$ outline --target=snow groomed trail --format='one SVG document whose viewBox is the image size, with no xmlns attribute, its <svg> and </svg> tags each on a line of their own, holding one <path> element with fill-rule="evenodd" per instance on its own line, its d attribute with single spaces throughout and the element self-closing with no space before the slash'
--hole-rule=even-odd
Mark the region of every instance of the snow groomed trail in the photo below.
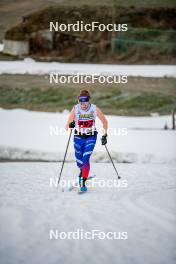
<svg viewBox="0 0 176 264">
<path fill-rule="evenodd" d="M 125 75 L 132 76 L 155 77 L 176 77 L 176 65 L 121 65 L 99 64 L 94 64 L 74 63 L 70 63 L 48 62 L 39 62 L 34 60 L 30 58 L 25 58 L 24 60 L 14 61 L 13 62 L 9 61 L 0 61 L 0 74 L 34 74 L 39 75 L 53 73 L 57 73 L 63 75 L 74 75 L 78 73 L 86 74 L 109 75 Z"/>
<path fill-rule="evenodd" d="M 122 179 L 128 182 L 127 188 L 90 187 L 86 194 L 79 196 L 76 191 L 64 192 L 59 189 L 50 186 L 50 179 L 58 176 L 59 169 L 61 164 L 55 163 L 0 163 L 0 171 L 1 183 L 0 187 L 1 225 L 0 251 L 1 263 L 15 264 L 20 263 L 49 264 L 62 263 L 69 264 L 74 263 L 81 264 L 87 262 L 97 264 L 101 263 L 146 264 L 174 264 L 176 260 L 175 246 L 176 242 L 176 236 L 175 232 L 176 218 L 175 212 L 176 168 L 175 163 L 165 164 L 161 163 L 139 164 L 116 164 Z M 96 240 L 50 239 L 49 232 L 55 230 L 68 232 L 81 229 L 85 231 L 98 230 L 105 232 L 111 231 L 122 232 L 127 232 L 128 238 L 124 240 L 120 239 L 114 240 Z M 111 164 L 92 163 L 91 173 L 95 173 L 98 179 L 117 179 Z M 74 163 L 66 163 L 62 177 L 67 180 L 74 179 L 78 172 Z"/>
</svg>

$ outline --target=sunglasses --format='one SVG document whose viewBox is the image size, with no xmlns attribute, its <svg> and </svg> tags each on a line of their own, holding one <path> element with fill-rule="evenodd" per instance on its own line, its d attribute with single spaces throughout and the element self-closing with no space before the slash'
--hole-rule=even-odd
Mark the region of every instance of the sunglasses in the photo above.
<svg viewBox="0 0 176 264">
<path fill-rule="evenodd" d="M 78 99 L 80 103 L 89 102 L 89 97 L 87 96 L 79 96 Z"/>
</svg>

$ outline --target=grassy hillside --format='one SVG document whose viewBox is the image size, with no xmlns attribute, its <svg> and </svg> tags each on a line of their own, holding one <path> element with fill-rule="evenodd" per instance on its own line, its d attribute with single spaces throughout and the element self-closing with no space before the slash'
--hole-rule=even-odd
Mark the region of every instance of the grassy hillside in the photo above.
<svg viewBox="0 0 176 264">
<path fill-rule="evenodd" d="M 39 10 L 48 6 L 54 6 L 57 4 L 67 5 L 67 6 L 76 4 L 76 6 L 86 4 L 91 6 L 100 5 L 104 5 L 111 6 L 114 0 L 63 0 L 37 0 L 39 1 L 33 0 L 1 0 L 0 3 L 0 41 L 1 43 L 3 39 L 6 31 L 14 25 L 20 22 L 23 15 L 26 15 L 32 12 L 38 11 Z M 117 5 L 126 6 L 134 5 L 138 6 L 142 6 L 149 7 L 147 6 L 169 7 L 173 7 L 176 5 L 176 1 L 174 0 L 144 0 L 146 1 L 140 0 L 116 0 Z"/>
<path fill-rule="evenodd" d="M 111 63 L 119 63 L 162 64 L 174 64 L 176 55 L 175 40 L 176 42 L 176 8 L 160 7 L 123 6 L 108 7 L 104 6 L 97 7 L 85 6 L 61 6 L 49 7 L 33 13 L 29 15 L 25 22 L 15 25 L 6 32 L 5 38 L 13 40 L 28 40 L 30 44 L 30 55 L 36 59 L 61 61 L 68 62 L 88 62 Z M 51 47 L 47 45 L 47 41 L 39 34 L 31 34 L 42 30 L 49 29 L 49 25 L 50 21 L 68 24 L 78 21 L 82 21 L 85 23 L 90 23 L 94 20 L 104 24 L 112 23 L 113 13 L 114 17 L 113 23 L 120 24 L 127 24 L 130 29 L 126 32 L 120 33 L 115 33 L 115 41 L 112 42 L 112 32 L 102 32 L 98 31 L 92 32 L 68 32 L 67 35 L 56 33 L 54 37 L 54 42 Z M 104 11 L 106 7 L 106 13 Z"/>
<path fill-rule="evenodd" d="M 17 75 L 12 76 L 2 75 L 0 78 L 0 107 L 7 108 L 23 108 L 41 111 L 62 111 L 65 109 L 71 109 L 76 102 L 77 95 L 80 89 L 87 88 L 92 92 L 92 102 L 98 104 L 106 114 L 131 115 L 137 116 L 142 115 L 148 115 L 152 112 L 158 112 L 161 114 L 169 114 L 176 104 L 176 80 L 171 78 L 129 78 L 128 84 L 112 85 L 104 85 L 96 84 L 89 86 L 79 84 L 79 85 L 71 84 L 73 85 L 55 85 L 51 86 L 48 82 L 48 79 L 43 76 Z"/>
</svg>

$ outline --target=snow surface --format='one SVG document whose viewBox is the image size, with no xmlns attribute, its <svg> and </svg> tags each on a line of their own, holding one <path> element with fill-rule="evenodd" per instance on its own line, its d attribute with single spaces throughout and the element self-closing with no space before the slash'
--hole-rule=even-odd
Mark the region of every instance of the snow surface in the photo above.
<svg viewBox="0 0 176 264">
<path fill-rule="evenodd" d="M 102 188 L 98 187 L 90 188 L 86 194 L 79 196 L 75 190 L 71 192 L 63 192 L 59 189 L 49 187 L 49 181 L 51 177 L 57 177 L 61 164 L 51 163 L 0 163 L 0 217 L 1 221 L 0 230 L 0 258 L 2 264 L 17 264 L 21 263 L 30 264 L 54 264 L 59 263 L 70 264 L 74 263 L 81 264 L 87 262 L 93 264 L 114 264 L 118 263 L 123 264 L 174 264 L 176 259 L 175 246 L 176 242 L 175 225 L 176 227 L 175 201 L 176 179 L 175 181 L 176 169 L 175 164 L 116 164 L 123 179 L 128 181 L 128 188 Z M 128 240 L 67 240 L 48 239 L 50 230 L 55 230 L 68 232 L 81 229 L 85 231 L 98 230 L 105 232 L 128 232 Z M 112 165 L 108 164 L 104 165 L 92 163 L 92 172 L 96 173 L 99 179 L 116 179 Z M 73 179 L 78 172 L 74 163 L 65 165 L 62 178 Z"/>
<path fill-rule="evenodd" d="M 123 264 L 174 264 L 176 260 L 175 246 L 176 242 L 175 228 L 176 224 L 176 193 L 176 158 L 176 136 L 175 131 L 163 129 L 166 123 L 169 128 L 171 127 L 171 116 L 131 117 L 107 116 L 111 128 L 128 128 L 127 136 L 108 136 L 108 147 L 113 157 L 117 169 L 121 177 L 120 183 L 124 181 L 128 183 L 127 188 L 118 188 L 105 186 L 101 187 L 97 185 L 88 188 L 88 193 L 79 196 L 75 188 L 71 193 L 50 185 L 51 178 L 57 182 L 62 163 L 58 162 L 53 163 L 25 162 L 0 162 L 0 217 L 1 221 L 0 230 L 0 258 L 2 264 L 17 264 L 21 263 L 30 264 L 56 264 L 60 263 L 69 264 L 75 263 L 80 264 L 87 262 L 94 264 L 118 263 Z M 62 161 L 68 136 L 50 136 L 50 126 L 64 127 L 68 114 L 68 110 L 61 113 L 52 113 L 36 112 L 20 109 L 8 110 L 0 109 L 0 160 L 33 160 Z M 104 232 L 127 232 L 128 238 L 124 240 L 101 240 L 97 238 L 94 240 L 50 239 L 50 231 L 67 232 L 74 232 L 78 229 L 88 233 L 97 230 Z M 96 174 L 96 178 L 99 182 L 111 180 L 117 180 L 117 177 L 105 151 L 104 147 L 100 143 L 100 134 L 94 156 L 91 161 L 91 175 Z M 79 172 L 75 162 L 66 162 L 63 171 L 61 180 L 75 180 Z M 74 161 L 73 145 L 71 142 L 68 153 L 67 161 Z"/>
<path fill-rule="evenodd" d="M 24 60 L 18 61 L 0 61 L 0 74 L 35 74 L 39 75 L 53 73 L 57 73 L 61 75 L 73 75 L 79 73 L 90 75 L 90 74 L 107 75 L 123 75 L 132 76 L 155 77 L 176 77 L 176 66 L 172 65 L 121 65 L 99 64 L 93 64 L 71 63 L 47 62 L 38 62 L 30 58 L 25 58 Z"/>
<path fill-rule="evenodd" d="M 122 163 L 116 163 L 117 169 L 123 180 L 128 182 L 128 188 L 90 187 L 87 193 L 81 196 L 74 190 L 70 192 L 62 192 L 60 188 L 51 188 L 49 184 L 50 178 L 58 177 L 62 162 L 53 163 L 1 162 L 0 167 L 0 262 L 4 264 L 54 264 L 59 263 L 70 264 L 74 263 L 81 264 L 87 262 L 94 264 L 118 263 L 123 264 L 174 264 L 176 260 L 175 246 L 176 242 L 175 228 L 176 224 L 176 197 L 175 193 L 176 187 L 175 177 L 176 173 L 176 136 L 175 131 L 163 129 L 166 124 L 171 129 L 171 116 L 131 117 L 108 116 L 109 124 L 111 128 L 127 128 L 129 133 L 125 136 L 108 136 L 108 147 L 115 161 L 126 162 L 137 162 L 132 164 Z M 31 160 L 62 161 L 68 136 L 50 136 L 50 126 L 64 127 L 68 114 L 68 110 L 61 113 L 45 113 L 29 111 L 20 109 L 10 110 L 0 109 L 0 160 Z M 6 73 L 11 74 L 48 74 L 53 71 L 62 74 L 75 74 L 79 72 L 86 74 L 110 74 L 136 76 L 160 77 L 169 76 L 176 77 L 176 66 L 142 65 L 111 65 L 50 63 L 36 62 L 29 58 L 22 61 L 0 61 L 0 74 Z M 49 240 L 49 232 L 56 229 L 60 232 L 75 231 L 79 229 L 90 231 L 97 229 L 104 232 L 128 232 L 128 240 Z M 116 176 L 113 167 L 109 162 L 105 149 L 100 145 L 100 134 L 91 165 L 91 174 L 96 174 L 97 180 L 115 180 Z M 74 162 L 65 163 L 62 179 L 74 181 L 79 172 Z M 70 144 L 67 160 L 74 161 L 73 144 Z"/>
<path fill-rule="evenodd" d="M 0 131 L 0 159 L 10 159 L 41 160 L 49 160 L 53 161 L 62 160 L 68 138 L 68 135 L 64 134 L 63 135 L 51 134 L 51 127 L 58 129 L 65 127 L 65 124 L 68 117 L 68 111 L 64 111 L 63 113 L 51 113 L 37 112 L 20 109 L 10 110 L 0 109 L 0 118 L 1 122 Z M 109 126 L 117 132 L 117 135 L 110 135 L 108 138 L 108 147 L 113 156 L 117 161 L 128 162 L 140 161 L 145 162 L 158 161 L 164 162 L 176 160 L 176 135 L 175 131 L 163 129 L 166 123 L 168 127 L 171 127 L 171 116 L 145 117 L 131 117 L 107 116 L 109 122 Z M 100 142 L 100 134 L 99 134 L 94 156 L 92 157 L 94 161 L 103 161 L 107 162 L 108 159 L 106 151 Z M 69 147 L 67 160 L 74 161 L 74 151 L 72 141 Z M 122 129 L 127 128 L 127 135 L 122 135 Z M 100 127 L 100 122 L 97 122 L 97 126 Z"/>
</svg>

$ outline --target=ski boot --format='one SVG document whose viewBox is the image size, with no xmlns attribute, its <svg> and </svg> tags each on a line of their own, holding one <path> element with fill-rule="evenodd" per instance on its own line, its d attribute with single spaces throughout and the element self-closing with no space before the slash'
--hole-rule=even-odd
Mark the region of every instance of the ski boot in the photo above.
<svg viewBox="0 0 176 264">
<path fill-rule="evenodd" d="M 82 186 L 80 188 L 81 193 L 82 192 L 86 192 L 87 191 L 87 187 L 86 187 L 85 183 L 87 179 L 83 178 L 82 182 Z"/>
<path fill-rule="evenodd" d="M 79 179 L 79 185 L 81 189 L 82 183 L 82 170 L 80 170 Z"/>
</svg>

